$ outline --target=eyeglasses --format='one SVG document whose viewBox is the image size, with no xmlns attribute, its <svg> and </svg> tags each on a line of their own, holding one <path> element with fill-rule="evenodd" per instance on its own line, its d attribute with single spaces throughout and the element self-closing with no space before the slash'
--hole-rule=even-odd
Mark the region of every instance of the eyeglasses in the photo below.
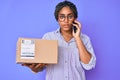
<svg viewBox="0 0 120 80">
<path fill-rule="evenodd" d="M 61 22 L 65 21 L 66 17 L 68 19 L 66 20 L 72 21 L 74 19 L 74 15 L 72 14 L 66 16 L 62 14 L 60 15 L 58 15 L 59 22 L 60 20 Z"/>
</svg>

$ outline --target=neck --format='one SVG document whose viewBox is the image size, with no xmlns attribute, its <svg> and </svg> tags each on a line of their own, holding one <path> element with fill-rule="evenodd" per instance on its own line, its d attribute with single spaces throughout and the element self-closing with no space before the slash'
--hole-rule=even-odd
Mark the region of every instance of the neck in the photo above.
<svg viewBox="0 0 120 80">
<path fill-rule="evenodd" d="M 68 36 L 72 35 L 72 30 L 66 31 L 60 29 L 60 33 L 63 35 L 70 35 Z"/>
<path fill-rule="evenodd" d="M 72 30 L 68 31 L 60 30 L 61 34 L 66 42 L 70 41 L 73 37 L 72 32 Z"/>
</svg>

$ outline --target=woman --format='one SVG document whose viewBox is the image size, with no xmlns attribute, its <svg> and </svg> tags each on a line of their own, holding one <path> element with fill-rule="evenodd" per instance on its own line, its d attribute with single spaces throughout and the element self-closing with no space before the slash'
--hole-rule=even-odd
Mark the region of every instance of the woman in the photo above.
<svg viewBox="0 0 120 80">
<path fill-rule="evenodd" d="M 54 40 L 58 40 L 58 64 L 51 65 L 41 64 L 21 64 L 24 66 L 28 66 L 32 71 L 37 73 L 38 72 L 42 70 L 46 67 L 46 80 L 81 80 L 85 80 L 85 74 L 84 70 L 89 70 L 95 67 L 96 59 L 89 37 L 86 35 L 81 33 L 81 23 L 77 20 L 78 14 L 76 6 L 71 2 L 67 1 L 62 1 L 64 2 L 60 2 L 56 7 L 54 15 L 55 15 L 55 18 L 59 24 L 60 28 L 59 28 L 55 31 L 46 33 L 43 37 L 43 39 Z M 76 30 L 76 32 L 73 28 L 74 25 L 77 29 Z"/>
</svg>

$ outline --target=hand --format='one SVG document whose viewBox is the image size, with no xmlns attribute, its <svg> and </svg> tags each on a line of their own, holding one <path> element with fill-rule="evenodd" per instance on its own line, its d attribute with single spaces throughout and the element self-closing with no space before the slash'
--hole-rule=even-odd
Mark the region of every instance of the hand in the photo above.
<svg viewBox="0 0 120 80">
<path fill-rule="evenodd" d="M 76 32 L 75 34 L 73 29 L 73 37 L 76 39 L 80 37 L 81 31 L 81 23 L 78 21 L 77 20 L 73 21 L 77 24 L 73 24 L 74 27 L 75 25 L 77 29 Z"/>
<path fill-rule="evenodd" d="M 28 63 L 25 63 L 21 65 L 24 66 L 28 67 L 35 73 L 36 73 L 43 70 L 47 64 L 39 63 L 30 63 L 32 64 Z"/>
</svg>

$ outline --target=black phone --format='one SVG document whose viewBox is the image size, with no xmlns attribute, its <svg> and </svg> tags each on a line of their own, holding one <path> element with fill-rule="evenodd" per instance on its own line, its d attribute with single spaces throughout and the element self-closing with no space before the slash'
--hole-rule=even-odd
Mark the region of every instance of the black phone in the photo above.
<svg viewBox="0 0 120 80">
<path fill-rule="evenodd" d="M 74 32 L 75 34 L 77 29 L 76 26 L 71 27 L 73 28 Z M 73 22 L 73 24 L 78 24 L 74 22 Z"/>
</svg>

